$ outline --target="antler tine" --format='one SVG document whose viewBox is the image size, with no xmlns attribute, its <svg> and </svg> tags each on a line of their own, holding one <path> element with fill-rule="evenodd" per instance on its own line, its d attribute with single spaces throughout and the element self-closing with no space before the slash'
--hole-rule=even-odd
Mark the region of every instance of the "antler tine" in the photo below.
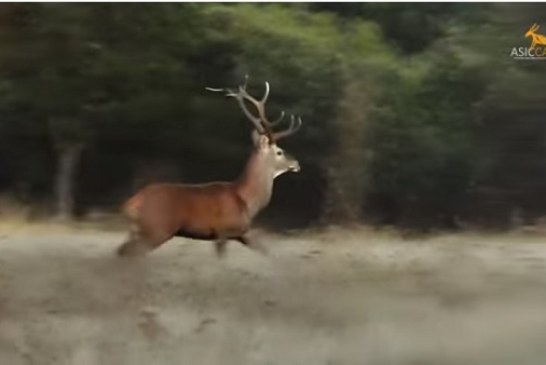
<svg viewBox="0 0 546 365">
<path fill-rule="evenodd" d="M 274 133 L 273 136 L 273 140 L 278 140 L 285 137 L 293 134 L 300 129 L 300 128 L 302 124 L 302 120 L 300 116 L 296 119 L 294 115 L 291 115 L 290 121 L 290 125 L 286 130 Z"/>
<path fill-rule="evenodd" d="M 225 95 L 230 97 L 234 97 L 237 95 L 232 89 L 228 88 L 218 88 L 206 87 L 204 88 L 208 91 L 217 92 L 223 92 L 227 93 Z"/>
<path fill-rule="evenodd" d="M 269 124 L 270 127 L 276 126 L 277 125 L 283 120 L 285 115 L 285 111 L 281 111 L 281 113 L 279 117 L 274 121 Z"/>
<path fill-rule="evenodd" d="M 269 95 L 270 90 L 270 86 L 268 81 L 265 81 L 265 90 L 264 95 L 261 100 L 260 102 L 264 104 L 266 102 Z"/>
<path fill-rule="evenodd" d="M 272 141 L 272 135 L 271 126 L 276 124 L 268 121 L 265 111 L 265 104 L 269 95 L 270 89 L 269 83 L 266 80 L 265 85 L 265 91 L 264 95 L 261 100 L 257 100 L 249 94 L 246 90 L 246 86 L 248 78 L 245 79 L 245 84 L 239 87 L 238 97 L 241 107 L 249 119 L 251 114 L 254 124 L 259 124 L 260 128 L 257 129 L 261 132 L 259 133 L 266 134 Z M 258 117 L 254 116 L 249 112 L 244 103 L 243 99 L 247 100 L 255 106 L 258 112 Z"/>
<path fill-rule="evenodd" d="M 204 88 L 208 91 L 217 92 L 221 92 L 226 91 L 229 89 L 219 88 L 206 87 Z"/>
<path fill-rule="evenodd" d="M 257 100 L 249 94 L 246 90 L 246 80 L 244 86 L 239 86 L 239 91 L 241 96 L 253 104 L 257 109 L 262 122 L 267 125 L 272 124 L 267 119 L 265 112 L 265 104 L 269 95 L 270 89 L 269 83 L 266 80 L 265 85 L 265 90 L 264 95 L 261 100 Z"/>
<path fill-rule="evenodd" d="M 258 106 L 257 107 L 260 113 L 260 117 L 262 118 L 262 122 L 270 129 L 275 126 L 279 124 L 283 119 L 285 115 L 285 111 L 281 111 L 280 115 L 275 121 L 271 122 L 268 119 L 265 112 L 265 104 L 269 96 L 270 90 L 270 85 L 268 81 L 266 81 L 265 84 L 265 90 L 264 95 L 260 101 L 259 100 L 260 105 Z"/>
<path fill-rule="evenodd" d="M 245 81 L 243 85 L 243 88 L 246 90 L 247 85 L 249 77 L 249 75 L 247 74 L 245 74 Z"/>
<path fill-rule="evenodd" d="M 268 134 L 269 132 L 263 125 L 260 118 L 253 115 L 247 108 L 241 95 L 233 95 L 237 100 L 242 110 L 247 117 L 255 126 L 259 133 L 264 134 L 264 133 Z"/>
<path fill-rule="evenodd" d="M 246 116 L 255 126 L 259 133 L 269 133 L 264 127 L 261 122 L 260 118 L 253 115 L 247 108 L 244 102 L 244 98 L 250 101 L 256 106 L 257 101 L 256 101 L 247 93 L 245 88 L 248 76 L 246 76 L 244 85 L 239 87 L 239 92 L 235 92 L 235 91 L 229 88 L 216 88 L 206 87 L 205 89 L 209 91 L 216 92 L 225 92 L 227 97 L 232 97 L 236 98 L 241 108 Z"/>
</svg>

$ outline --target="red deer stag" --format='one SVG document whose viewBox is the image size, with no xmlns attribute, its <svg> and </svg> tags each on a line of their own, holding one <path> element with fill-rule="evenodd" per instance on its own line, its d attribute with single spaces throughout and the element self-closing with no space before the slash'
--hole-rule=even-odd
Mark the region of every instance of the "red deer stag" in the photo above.
<svg viewBox="0 0 546 365">
<path fill-rule="evenodd" d="M 260 248 L 246 236 L 254 217 L 270 202 L 274 179 L 287 171 L 300 171 L 299 162 L 276 145 L 278 140 L 296 132 L 302 124 L 301 119 L 291 116 L 289 127 L 283 131 L 274 132 L 272 127 L 279 123 L 284 117 L 284 111 L 278 120 L 270 122 L 266 116 L 265 104 L 269 95 L 269 83 L 265 82 L 265 93 L 261 100 L 257 100 L 247 93 L 246 82 L 236 90 L 206 88 L 211 91 L 222 91 L 237 100 L 244 114 L 254 125 L 253 137 L 254 148 L 240 177 L 233 182 L 213 182 L 201 184 L 188 184 L 160 183 L 148 185 L 139 191 L 124 204 L 123 211 L 131 223 L 129 238 L 116 250 L 120 256 L 142 255 L 156 248 L 173 237 L 178 236 L 215 242 L 216 253 L 220 256 L 225 252 L 225 246 L 228 240 L 235 240 L 250 248 Z M 247 108 L 247 102 L 255 107 L 258 114 L 251 113 Z"/>
</svg>

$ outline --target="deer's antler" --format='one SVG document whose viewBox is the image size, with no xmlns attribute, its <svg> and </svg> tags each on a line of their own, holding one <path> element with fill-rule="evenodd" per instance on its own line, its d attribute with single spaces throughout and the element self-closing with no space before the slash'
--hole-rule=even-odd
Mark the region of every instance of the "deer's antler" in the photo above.
<svg viewBox="0 0 546 365">
<path fill-rule="evenodd" d="M 217 92 L 225 92 L 227 96 L 236 98 L 241 108 L 246 116 L 254 125 L 256 129 L 260 134 L 265 135 L 269 138 L 270 143 L 274 143 L 279 139 L 292 134 L 298 130 L 302 123 L 301 117 L 296 120 L 292 115 L 289 128 L 287 130 L 278 132 L 273 132 L 272 128 L 280 123 L 286 114 L 282 110 L 280 117 L 272 122 L 268 120 L 265 110 L 265 105 L 269 96 L 270 88 L 269 82 L 265 81 L 265 90 L 264 94 L 260 100 L 256 99 L 249 94 L 246 89 L 248 80 L 248 74 L 245 78 L 245 83 L 239 86 L 236 92 L 235 90 L 228 88 L 213 88 L 207 87 L 206 90 Z M 245 102 L 247 101 L 254 105 L 258 113 L 258 117 L 249 111 Z"/>
</svg>

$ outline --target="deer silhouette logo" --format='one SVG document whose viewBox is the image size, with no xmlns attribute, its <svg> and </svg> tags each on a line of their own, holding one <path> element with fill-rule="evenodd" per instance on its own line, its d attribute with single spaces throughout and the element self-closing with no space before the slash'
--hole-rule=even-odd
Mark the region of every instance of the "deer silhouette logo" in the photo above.
<svg viewBox="0 0 546 365">
<path fill-rule="evenodd" d="M 525 37 L 532 37 L 532 42 L 530 47 L 531 49 L 535 48 L 536 45 L 542 45 L 546 46 L 546 36 L 536 33 L 540 26 L 538 24 L 534 23 L 525 34 Z"/>
</svg>

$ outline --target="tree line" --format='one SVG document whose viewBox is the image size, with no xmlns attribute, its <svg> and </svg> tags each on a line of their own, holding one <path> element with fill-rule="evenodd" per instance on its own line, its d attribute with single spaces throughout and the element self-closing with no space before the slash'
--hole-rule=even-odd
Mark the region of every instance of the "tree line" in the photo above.
<svg viewBox="0 0 546 365">
<path fill-rule="evenodd" d="M 530 44 L 523 34 L 545 7 L 540 4 L 383 4 L 379 3 L 233 4 L 162 3 L 154 4 L 101 4 L 7 3 L 0 6 L 0 187 L 1 193 L 64 218 L 83 216 L 96 209 L 115 211 L 122 200 L 151 180 L 197 182 L 234 179 L 242 169 L 251 146 L 250 127 L 234 101 L 206 91 L 204 87 L 227 87 L 241 84 L 249 74 L 249 91 L 260 95 L 265 79 L 273 86 L 267 112 L 274 116 L 282 110 L 303 116 L 304 126 L 282 145 L 300 160 L 302 173 L 278 179 L 272 204 L 262 217 L 264 223 L 290 228 L 316 224 L 361 222 L 424 228 L 462 226 L 466 223 L 499 227 L 510 225 L 516 213 L 530 223 L 540 218 L 546 209 L 546 132 L 543 122 L 546 67 L 538 62 L 515 61 L 509 57 L 511 47 Z"/>
</svg>

